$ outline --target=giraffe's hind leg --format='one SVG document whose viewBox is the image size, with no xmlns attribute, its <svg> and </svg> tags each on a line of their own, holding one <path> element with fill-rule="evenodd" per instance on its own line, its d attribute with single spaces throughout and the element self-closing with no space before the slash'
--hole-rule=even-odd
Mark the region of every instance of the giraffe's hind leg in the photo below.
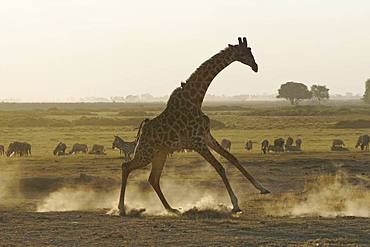
<svg viewBox="0 0 370 247">
<path fill-rule="evenodd" d="M 131 172 L 132 171 L 136 169 L 144 167 L 150 163 L 151 162 L 145 159 L 140 159 L 136 157 L 134 157 L 134 159 L 130 161 L 126 162 L 123 162 L 122 167 L 122 176 L 121 189 L 119 203 L 118 207 L 119 211 L 119 213 L 121 216 L 125 215 L 125 211 L 124 202 L 126 186 L 128 177 Z"/>
<path fill-rule="evenodd" d="M 207 145 L 219 154 L 225 158 L 231 163 L 252 183 L 256 189 L 260 190 L 261 194 L 271 193 L 270 192 L 270 191 L 265 188 L 250 174 L 249 174 L 239 162 L 236 157 L 222 147 L 213 136 L 209 133 L 207 136 Z"/>
<path fill-rule="evenodd" d="M 178 210 L 171 207 L 164 196 L 161 190 L 160 185 L 160 177 L 167 158 L 167 152 L 161 152 L 157 154 L 153 157 L 152 164 L 152 169 L 148 180 L 157 194 L 166 210 L 172 213 L 180 214 Z"/>
<path fill-rule="evenodd" d="M 213 166 L 222 179 L 227 190 L 232 204 L 233 206 L 233 212 L 239 212 L 241 211 L 238 205 L 238 201 L 232 189 L 227 177 L 226 178 L 226 173 L 224 168 L 220 163 L 213 155 L 209 150 L 207 146 L 205 144 L 195 150 L 207 161 Z"/>
</svg>

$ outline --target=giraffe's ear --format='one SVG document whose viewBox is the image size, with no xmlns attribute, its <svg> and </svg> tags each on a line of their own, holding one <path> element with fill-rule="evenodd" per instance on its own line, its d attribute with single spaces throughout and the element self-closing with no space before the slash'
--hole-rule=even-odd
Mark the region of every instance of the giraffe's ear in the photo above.
<svg viewBox="0 0 370 247">
<path fill-rule="evenodd" d="M 234 46 L 230 44 L 229 45 L 228 43 L 228 47 L 231 48 Z"/>
</svg>

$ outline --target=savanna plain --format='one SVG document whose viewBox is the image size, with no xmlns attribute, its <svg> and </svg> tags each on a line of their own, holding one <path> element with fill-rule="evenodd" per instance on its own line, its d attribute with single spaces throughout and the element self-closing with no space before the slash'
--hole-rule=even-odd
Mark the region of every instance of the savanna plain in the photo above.
<svg viewBox="0 0 370 247">
<path fill-rule="evenodd" d="M 140 123 L 144 118 L 152 118 L 164 109 L 165 105 L 144 103 L 130 104 L 118 103 L 18 104 L 0 103 L 0 143 L 7 147 L 12 141 L 26 141 L 32 145 L 32 155 L 27 157 L 0 157 L 0 246 L 370 246 L 370 152 L 354 149 L 358 136 L 370 132 L 370 108 L 357 101 L 339 101 L 324 105 L 289 106 L 280 102 L 207 103 L 202 109 L 211 117 L 212 132 L 219 141 L 224 137 L 232 141 L 231 151 L 248 171 L 270 190 L 271 194 L 261 195 L 237 169 L 223 158 L 215 154 L 224 166 L 232 186 L 238 197 L 242 214 L 230 214 L 231 204 L 221 179 L 213 168 L 194 152 L 175 153 L 169 156 L 161 178 L 162 189 L 170 204 L 181 211 L 182 215 L 171 215 L 165 212 L 160 201 L 148 181 L 150 166 L 130 173 L 126 197 L 128 216 L 119 217 L 116 208 L 118 203 L 122 158 L 118 150 L 112 150 L 113 135 L 119 135 L 125 140 L 134 140 Z M 288 138 L 302 138 L 302 152 L 291 152 L 261 154 L 260 144 L 263 139 Z M 74 143 L 86 143 L 90 149 L 93 144 L 105 145 L 106 155 L 85 154 L 53 156 L 53 148 L 61 141 L 66 143 L 68 152 Z M 342 139 L 349 151 L 339 152 L 330 151 L 332 139 Z M 252 151 L 246 151 L 244 146 L 247 139 L 253 140 L 254 144 Z"/>
</svg>

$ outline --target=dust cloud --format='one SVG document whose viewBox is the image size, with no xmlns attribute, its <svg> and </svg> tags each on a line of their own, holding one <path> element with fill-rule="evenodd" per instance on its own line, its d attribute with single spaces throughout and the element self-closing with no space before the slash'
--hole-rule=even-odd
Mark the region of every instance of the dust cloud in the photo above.
<svg viewBox="0 0 370 247">
<path fill-rule="evenodd" d="M 64 211 L 92 210 L 102 208 L 109 208 L 113 206 L 115 201 L 117 197 L 118 191 L 110 191 L 106 192 L 98 191 L 86 186 L 81 186 L 79 187 L 65 187 L 51 193 L 37 205 L 37 212 Z"/>
<path fill-rule="evenodd" d="M 340 171 L 333 175 L 322 175 L 318 177 L 313 181 L 307 182 L 303 192 L 298 194 L 288 193 L 281 196 L 273 206 L 266 206 L 265 209 L 268 214 L 276 216 L 291 216 L 296 217 L 313 216 L 332 217 L 343 216 L 366 217 L 370 217 L 370 194 L 369 183 L 365 179 L 351 178 L 345 173 Z"/>
<path fill-rule="evenodd" d="M 37 212 L 62 211 L 91 210 L 100 209 L 107 209 L 107 214 L 116 215 L 118 212 L 117 208 L 119 197 L 119 182 L 113 189 L 106 191 L 101 191 L 86 185 L 82 186 L 66 186 L 51 193 L 37 205 Z M 193 183 L 176 180 L 169 177 L 164 177 L 161 182 L 161 188 L 171 206 L 183 212 L 196 208 L 198 210 L 231 210 L 225 203 L 229 201 L 226 193 L 221 193 L 216 189 L 194 185 Z M 145 215 L 168 215 L 157 195 L 147 181 L 147 177 L 138 177 L 133 181 L 129 180 L 126 191 L 126 212 L 141 212 Z"/>
<path fill-rule="evenodd" d="M 0 168 L 1 169 L 0 176 L 0 204 L 5 205 L 17 202 L 20 198 L 19 187 L 19 174 L 20 172 L 19 165 L 14 165 L 13 163 L 10 167 L 5 161 L 1 161 Z"/>
</svg>

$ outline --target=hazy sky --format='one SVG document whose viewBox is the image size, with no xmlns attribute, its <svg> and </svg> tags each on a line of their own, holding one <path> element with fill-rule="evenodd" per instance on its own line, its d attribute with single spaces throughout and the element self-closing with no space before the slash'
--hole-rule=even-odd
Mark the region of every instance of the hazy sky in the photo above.
<svg viewBox="0 0 370 247">
<path fill-rule="evenodd" d="M 220 95 L 275 93 L 281 83 L 288 81 L 297 81 L 310 85 L 314 83 L 325 84 L 331 89 L 331 93 L 363 93 L 365 80 L 370 77 L 370 0 L 364 0 L 227 0 L 188 0 L 184 1 L 164 0 L 149 1 L 99 0 L 14 0 L 2 1 L 0 9 L 0 99 L 47 100 L 99 96 L 104 97 L 148 93 L 158 96 L 167 95 L 184 80 L 204 61 L 231 43 L 237 43 L 237 36 L 246 35 L 259 67 L 257 74 L 242 64 L 232 64 L 215 79 L 208 92 Z"/>
</svg>

